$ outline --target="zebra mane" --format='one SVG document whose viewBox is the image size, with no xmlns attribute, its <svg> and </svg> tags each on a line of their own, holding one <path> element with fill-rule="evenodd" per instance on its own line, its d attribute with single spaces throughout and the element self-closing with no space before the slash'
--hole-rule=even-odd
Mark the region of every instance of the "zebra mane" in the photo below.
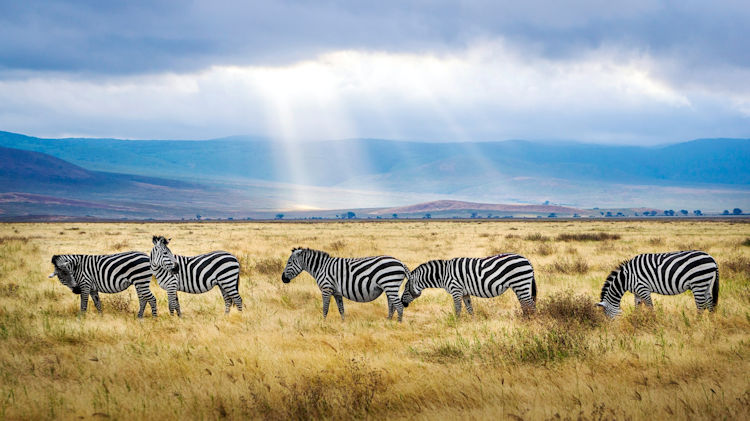
<svg viewBox="0 0 750 421">
<path fill-rule="evenodd" d="M 162 236 L 153 236 L 152 240 L 154 244 L 158 243 L 159 242 L 163 242 L 166 246 L 169 242 L 169 241 L 166 237 Z"/>
<path fill-rule="evenodd" d="M 323 255 L 325 257 L 330 257 L 330 256 L 327 252 L 319 250 L 312 249 L 308 248 L 296 247 L 292 249 L 292 252 L 298 251 L 304 251 L 309 252 L 313 254 Z"/>
<path fill-rule="evenodd" d="M 603 285 L 600 296 L 600 300 L 604 300 L 605 294 L 611 286 L 613 280 L 617 278 L 619 272 L 623 271 L 624 265 L 629 261 L 625 260 L 618 264 L 617 268 L 610 273 L 607 277 Z"/>
</svg>

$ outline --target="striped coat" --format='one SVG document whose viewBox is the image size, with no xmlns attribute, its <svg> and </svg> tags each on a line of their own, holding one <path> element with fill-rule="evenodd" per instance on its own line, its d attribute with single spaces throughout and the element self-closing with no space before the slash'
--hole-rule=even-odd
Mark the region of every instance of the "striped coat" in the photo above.
<svg viewBox="0 0 750 421">
<path fill-rule="evenodd" d="M 623 294 L 627 291 L 634 293 L 636 306 L 642 303 L 653 308 L 651 293 L 666 295 L 676 295 L 691 289 L 693 293 L 696 305 L 699 310 L 708 309 L 713 311 L 718 303 L 719 293 L 719 276 L 717 263 L 710 255 L 702 251 L 691 250 L 656 254 L 640 254 L 620 264 L 608 277 L 603 285 L 598 306 L 602 306 L 609 317 L 614 317 L 621 312 L 620 303 Z"/>
<path fill-rule="evenodd" d="M 51 258 L 55 270 L 49 277 L 57 276 L 61 283 L 69 288 L 76 294 L 80 294 L 80 313 L 86 313 L 89 295 L 100 313 L 102 311 L 99 293 L 116 293 L 126 290 L 130 285 L 134 285 L 139 299 L 139 306 L 138 317 L 142 317 L 147 303 L 150 305 L 153 317 L 157 315 L 156 300 L 149 287 L 152 275 L 148 256 L 141 252 L 132 251 L 108 255 L 82 255 L 78 254 L 56 255 Z"/>
<path fill-rule="evenodd" d="M 408 275 L 408 269 L 401 261 L 389 256 L 380 256 L 357 258 L 341 258 L 333 257 L 323 251 L 299 248 L 294 248 L 282 274 L 282 281 L 287 284 L 304 270 L 312 275 L 321 291 L 323 302 L 323 318 L 327 316 L 331 296 L 335 298 L 342 320 L 344 316 L 343 298 L 358 302 L 368 302 L 374 300 L 385 292 L 388 302 L 389 320 L 393 315 L 394 311 L 398 312 L 398 320 L 402 321 L 403 307 L 399 299 L 398 294 L 402 281 Z"/>
<path fill-rule="evenodd" d="M 404 306 L 408 306 L 410 302 L 419 297 L 425 288 L 444 288 L 453 298 L 456 315 L 460 316 L 463 301 L 469 314 L 474 314 L 470 296 L 487 298 L 499 296 L 509 288 L 513 290 L 525 314 L 534 313 L 537 292 L 533 268 L 527 259 L 517 254 L 502 254 L 481 258 L 455 258 L 448 260 L 434 260 L 424 263 L 411 272 L 401 299 Z"/>
</svg>

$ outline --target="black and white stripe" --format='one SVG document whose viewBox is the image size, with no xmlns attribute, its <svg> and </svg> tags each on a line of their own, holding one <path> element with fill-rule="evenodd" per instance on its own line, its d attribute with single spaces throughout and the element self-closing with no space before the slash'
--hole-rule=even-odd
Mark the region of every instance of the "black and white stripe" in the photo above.
<svg viewBox="0 0 750 421">
<path fill-rule="evenodd" d="M 398 294 L 402 281 L 408 274 L 408 269 L 401 261 L 389 256 L 380 256 L 357 258 L 343 258 L 331 257 L 328 253 L 317 250 L 296 248 L 292 251 L 282 275 L 282 281 L 287 284 L 304 270 L 312 275 L 321 290 L 323 303 L 323 318 L 327 316 L 331 295 L 335 299 L 340 314 L 343 320 L 344 314 L 343 297 L 356 302 L 371 302 L 385 292 L 388 302 L 388 318 L 391 319 L 395 309 L 398 313 L 398 320 L 402 321 L 403 307 L 399 299 Z"/>
<path fill-rule="evenodd" d="M 614 317 L 621 313 L 620 306 L 621 298 L 627 290 L 635 295 L 635 304 L 645 303 L 648 307 L 653 307 L 650 294 L 675 295 L 691 289 L 698 310 L 708 309 L 713 311 L 718 303 L 719 293 L 719 275 L 717 262 L 708 253 L 693 250 L 655 254 L 640 254 L 623 263 L 609 275 L 604 284 L 600 296 L 601 301 L 597 305 L 602 306 L 609 317 Z"/>
<path fill-rule="evenodd" d="M 62 284 L 68 287 L 76 294 L 80 294 L 80 310 L 83 314 L 87 309 L 89 295 L 97 309 L 101 313 L 101 304 L 98 293 L 116 293 L 126 290 L 130 285 L 134 285 L 138 296 L 140 305 L 137 317 L 142 317 L 145 309 L 146 303 L 150 304 L 153 316 L 157 316 L 156 300 L 149 287 L 152 274 L 149 263 L 149 258 L 145 253 L 132 251 L 109 255 L 82 255 L 78 254 L 56 255 L 51 258 L 55 269 L 50 278 L 57 276 Z"/>
<path fill-rule="evenodd" d="M 453 297 L 456 316 L 460 316 L 462 298 L 468 313 L 473 315 L 473 309 L 470 296 L 488 298 L 495 297 L 500 295 L 509 288 L 513 290 L 517 297 L 525 314 L 534 312 L 537 292 L 532 264 L 525 257 L 515 254 L 501 254 L 484 258 L 455 258 L 448 260 L 433 260 L 422 264 L 411 272 L 402 296 L 402 302 L 404 306 L 408 306 L 410 302 L 419 297 L 425 288 L 443 288 Z"/>
<path fill-rule="evenodd" d="M 151 266 L 160 287 L 167 291 L 170 315 L 176 311 L 179 317 L 181 312 L 177 295 L 177 291 L 195 294 L 204 293 L 218 285 L 225 303 L 225 313 L 229 312 L 232 305 L 236 305 L 238 310 L 242 312 L 242 299 L 238 292 L 240 267 L 239 263 L 236 257 L 226 251 L 216 251 L 196 256 L 187 256 L 173 255 L 168 246 L 169 240 L 161 236 L 154 236 L 152 240 L 154 245 L 151 254 Z"/>
</svg>

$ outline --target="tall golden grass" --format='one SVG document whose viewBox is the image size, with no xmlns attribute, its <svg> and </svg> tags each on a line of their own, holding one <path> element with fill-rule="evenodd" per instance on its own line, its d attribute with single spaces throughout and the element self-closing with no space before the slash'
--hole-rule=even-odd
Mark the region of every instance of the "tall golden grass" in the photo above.
<svg viewBox="0 0 750 421">
<path fill-rule="evenodd" d="M 219 419 L 224 418 L 302 419 L 383 418 L 641 419 L 646 418 L 749 419 L 750 411 L 750 225 L 742 222 L 611 221 L 539 222 L 502 221 L 374 223 L 187 223 L 175 224 L 90 223 L 0 224 L 0 419 L 149 418 Z M 403 324 L 388 320 L 385 297 L 366 304 L 346 301 L 347 320 L 321 318 L 321 298 L 315 283 L 306 273 L 284 286 L 279 273 L 294 246 L 321 248 L 337 256 L 393 255 L 412 268 L 429 259 L 517 252 L 529 258 L 535 268 L 539 290 L 537 315 L 526 320 L 512 292 L 491 300 L 474 299 L 475 316 L 455 319 L 451 298 L 444 291 L 428 290 L 405 311 Z M 109 253 L 130 249 L 149 251 L 154 234 L 171 236 L 174 253 L 191 255 L 221 248 L 237 255 L 242 265 L 240 289 L 246 310 L 225 315 L 219 290 L 200 295 L 180 294 L 183 318 L 169 317 L 165 292 L 152 283 L 159 304 L 159 318 L 136 319 L 136 292 L 102 296 L 103 312 L 77 316 L 79 299 L 49 275 L 51 255 L 63 253 Z M 697 248 L 711 253 L 720 264 L 721 296 L 716 313 L 697 314 L 690 293 L 674 297 L 654 296 L 655 310 L 634 309 L 630 293 L 624 297 L 624 315 L 611 322 L 593 307 L 604 279 L 617 263 L 640 253 Z"/>
</svg>

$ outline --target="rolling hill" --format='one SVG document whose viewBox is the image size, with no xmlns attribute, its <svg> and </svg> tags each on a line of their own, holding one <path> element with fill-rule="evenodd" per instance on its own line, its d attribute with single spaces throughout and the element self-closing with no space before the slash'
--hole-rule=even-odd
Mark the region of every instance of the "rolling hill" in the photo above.
<svg viewBox="0 0 750 421">
<path fill-rule="evenodd" d="M 44 154 L 50 158 L 4 154 L 1 186 L 3 191 L 48 195 L 67 191 L 76 200 L 113 200 L 163 206 L 168 201 L 171 215 L 186 217 L 199 213 L 239 217 L 267 214 L 273 210 L 383 208 L 440 200 L 524 205 L 546 203 L 579 209 L 597 207 L 620 208 L 645 207 L 716 211 L 732 207 L 750 208 L 750 139 L 704 139 L 656 147 L 596 145 L 568 142 L 533 142 L 517 140 L 498 142 L 431 143 L 368 139 L 311 142 L 295 144 L 258 138 L 238 137 L 199 141 L 94 139 L 44 139 L 0 131 L 0 146 Z M 38 161 L 37 167 L 22 168 Z M 38 173 L 37 181 L 28 175 Z"/>
</svg>

